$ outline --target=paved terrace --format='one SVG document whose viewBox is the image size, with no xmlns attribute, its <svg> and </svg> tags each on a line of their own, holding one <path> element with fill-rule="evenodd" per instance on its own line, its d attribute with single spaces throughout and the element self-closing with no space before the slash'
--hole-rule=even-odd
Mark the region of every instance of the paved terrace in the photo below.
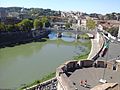
<svg viewBox="0 0 120 90">
<path fill-rule="evenodd" d="M 62 90 L 64 89 L 67 90 L 89 90 L 93 88 L 98 85 L 104 85 L 98 80 L 102 79 L 106 80 L 108 84 L 111 83 L 116 83 L 120 85 L 120 61 L 115 63 L 114 61 L 108 62 L 106 63 L 105 61 L 101 60 L 94 62 L 90 60 L 84 60 L 82 61 L 78 61 L 80 62 L 75 61 L 71 61 L 67 62 L 59 67 L 58 67 L 57 71 L 56 76 L 58 80 L 58 84 L 59 86 L 61 82 L 62 83 L 61 86 Z M 87 80 L 87 87 L 85 87 L 81 86 L 81 80 Z M 114 66 L 116 67 L 114 69 L 117 68 L 115 69 L 117 70 L 113 70 L 113 65 Z M 120 89 L 116 89 L 114 90 L 118 90 Z M 104 74 L 104 79 L 103 77 Z"/>
<path fill-rule="evenodd" d="M 102 77 L 103 79 L 104 69 L 105 68 L 96 68 L 92 67 L 90 68 L 85 68 L 76 70 L 73 74 L 72 72 L 72 74 L 69 78 L 71 81 L 75 83 L 75 85 L 78 89 L 79 90 L 90 90 L 90 88 L 92 88 L 97 85 L 101 83 L 99 81 Z M 120 72 L 118 72 L 114 70 L 114 71 L 110 69 L 105 69 L 106 73 L 105 71 L 105 75 L 104 79 L 107 80 L 108 83 L 116 83 L 116 82 L 120 84 Z M 88 86 L 89 84 L 88 88 L 86 88 L 80 85 L 80 81 L 83 80 L 87 80 L 88 84 L 87 82 Z"/>
</svg>

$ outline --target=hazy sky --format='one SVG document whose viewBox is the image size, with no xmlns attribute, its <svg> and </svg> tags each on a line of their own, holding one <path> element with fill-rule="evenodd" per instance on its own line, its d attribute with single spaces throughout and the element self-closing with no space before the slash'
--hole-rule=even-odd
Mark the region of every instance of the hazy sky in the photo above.
<svg viewBox="0 0 120 90">
<path fill-rule="evenodd" d="M 17 6 L 31 8 L 29 7 L 45 8 L 49 8 L 55 10 L 69 11 L 73 10 L 71 11 L 79 11 L 89 13 L 95 13 L 93 12 L 105 14 L 106 13 L 116 12 L 120 12 L 120 0 L 0 0 L 0 7 L 6 7 Z"/>
</svg>

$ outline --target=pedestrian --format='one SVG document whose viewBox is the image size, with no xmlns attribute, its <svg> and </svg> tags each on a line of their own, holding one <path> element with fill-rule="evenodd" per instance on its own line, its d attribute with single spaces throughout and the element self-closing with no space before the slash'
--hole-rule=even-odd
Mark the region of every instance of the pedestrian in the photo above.
<svg viewBox="0 0 120 90">
<path fill-rule="evenodd" d="M 84 86 L 87 87 L 87 80 L 84 81 Z"/>
<path fill-rule="evenodd" d="M 81 80 L 80 83 L 81 86 L 83 86 L 83 80 Z"/>
</svg>

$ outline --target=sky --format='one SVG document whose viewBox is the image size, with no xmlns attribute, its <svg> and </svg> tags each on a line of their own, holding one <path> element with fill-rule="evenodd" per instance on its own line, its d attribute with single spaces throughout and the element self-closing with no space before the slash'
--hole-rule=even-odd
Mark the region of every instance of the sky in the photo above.
<svg viewBox="0 0 120 90">
<path fill-rule="evenodd" d="M 15 6 L 20 7 L 31 8 L 31 7 L 35 8 L 33 7 L 38 8 L 42 8 L 46 9 L 48 8 L 54 10 L 69 11 L 77 11 L 89 13 L 98 13 L 103 14 L 115 12 L 119 12 L 120 14 L 120 0 L 0 0 L 0 7 L 11 7 Z"/>
</svg>

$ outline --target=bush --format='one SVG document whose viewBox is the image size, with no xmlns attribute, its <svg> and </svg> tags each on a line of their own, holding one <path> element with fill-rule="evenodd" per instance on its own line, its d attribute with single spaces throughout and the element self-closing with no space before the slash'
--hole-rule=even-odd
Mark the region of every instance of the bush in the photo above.
<svg viewBox="0 0 120 90">
<path fill-rule="evenodd" d="M 109 29 L 106 30 L 111 34 L 111 35 L 117 37 L 118 36 L 118 32 L 119 28 L 117 27 L 113 27 Z"/>
</svg>

